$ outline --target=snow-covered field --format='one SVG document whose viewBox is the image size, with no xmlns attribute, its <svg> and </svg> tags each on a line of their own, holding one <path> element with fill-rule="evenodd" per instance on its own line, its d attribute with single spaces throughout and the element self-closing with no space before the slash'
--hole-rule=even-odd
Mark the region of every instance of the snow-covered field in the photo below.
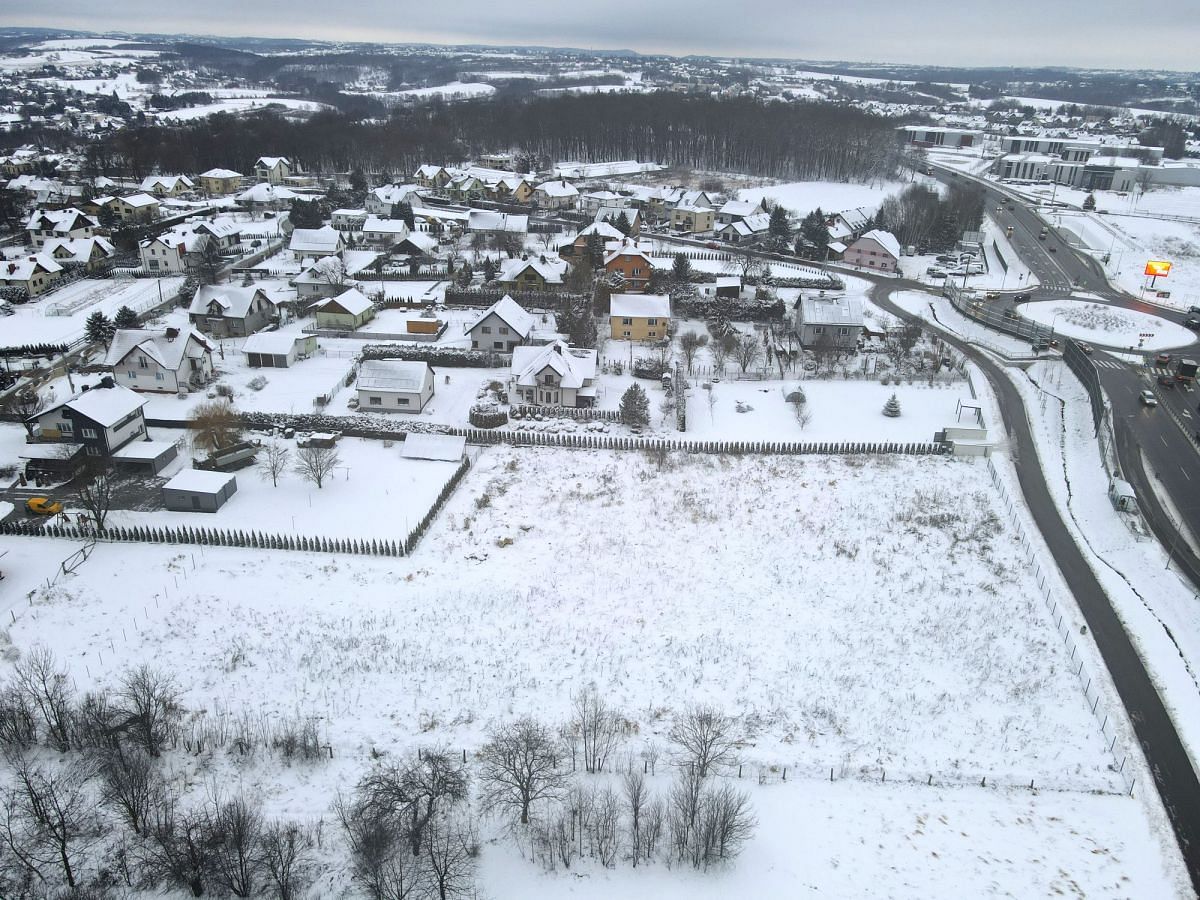
<svg viewBox="0 0 1200 900">
<path fill-rule="evenodd" d="M 14 315 L 0 319 L 0 344 L 14 346 L 27 344 L 69 342 L 82 336 L 87 316 L 99 309 L 111 319 L 122 306 L 128 305 L 136 312 L 141 312 L 158 304 L 160 298 L 169 299 L 177 293 L 185 280 L 181 276 L 158 279 L 139 279 L 130 281 L 113 279 L 83 279 L 41 296 L 28 303 L 14 305 Z"/>
<path fill-rule="evenodd" d="M 438 743 L 472 751 L 489 725 L 527 712 L 554 724 L 565 716 L 571 692 L 592 683 L 634 723 L 622 755 L 662 741 L 675 713 L 690 701 L 713 702 L 740 716 L 749 739 L 740 752 L 761 828 L 738 864 L 705 877 L 654 867 L 606 872 L 590 864 L 563 876 L 542 874 L 505 841 L 484 843 L 481 887 L 496 897 L 607 896 L 651 888 L 663 897 L 792 896 L 799 887 L 824 895 L 959 896 L 967 880 L 1004 895 L 1041 896 L 1069 887 L 1089 895 L 1168 896 L 1177 893 L 1177 872 L 1137 800 L 1127 799 L 1016 541 L 982 466 L 938 458 L 731 458 L 494 448 L 485 452 L 411 560 L 138 545 L 100 546 L 76 576 L 64 576 L 47 592 L 37 588 L 74 546 L 64 541 L 0 538 L 12 597 L 21 597 L 9 632 L 18 649 L 49 643 L 80 689 L 110 682 L 126 664 L 148 658 L 180 677 L 189 711 L 230 716 L 318 715 L 335 759 L 320 768 L 279 769 L 270 760 L 217 756 L 276 813 L 325 820 L 329 854 L 342 851 L 329 803 L 377 755 Z M 760 770 L 772 785 L 752 786 Z"/>
<path fill-rule="evenodd" d="M 861 207 L 870 207 L 873 213 L 886 197 L 901 190 L 904 185 L 898 182 L 877 182 L 870 184 L 859 184 L 824 182 L 797 182 L 742 189 L 736 192 L 738 199 L 757 202 L 764 197 L 781 204 L 793 213 L 801 216 L 819 207 L 828 213 Z"/>
<path fill-rule="evenodd" d="M 214 103 L 173 110 L 166 110 L 157 114 L 156 118 L 165 122 L 177 122 L 190 121 L 221 112 L 231 113 L 250 111 L 271 106 L 281 106 L 289 109 L 312 112 L 327 107 L 319 102 L 288 98 L 266 96 L 262 97 L 220 99 Z"/>
<path fill-rule="evenodd" d="M 1082 300 L 1066 300 L 1027 303 L 1020 306 L 1022 316 L 1051 327 L 1061 334 L 1102 345 L 1123 349 L 1157 350 L 1188 345 L 1196 341 L 1195 333 L 1179 325 L 1145 313 Z"/>
</svg>

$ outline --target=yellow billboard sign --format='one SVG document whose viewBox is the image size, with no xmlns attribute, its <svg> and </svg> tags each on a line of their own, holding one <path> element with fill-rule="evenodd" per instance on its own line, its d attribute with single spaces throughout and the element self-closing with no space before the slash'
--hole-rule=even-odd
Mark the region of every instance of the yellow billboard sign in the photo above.
<svg viewBox="0 0 1200 900">
<path fill-rule="evenodd" d="M 1144 274 L 1147 276 L 1158 277 L 1164 277 L 1168 276 L 1172 266 L 1172 262 L 1160 260 L 1147 260 Z"/>
</svg>

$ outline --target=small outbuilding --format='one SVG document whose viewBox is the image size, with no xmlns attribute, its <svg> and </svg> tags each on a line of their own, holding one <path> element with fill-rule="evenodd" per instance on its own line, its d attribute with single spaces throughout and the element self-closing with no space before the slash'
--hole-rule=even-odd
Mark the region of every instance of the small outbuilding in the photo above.
<svg viewBox="0 0 1200 900">
<path fill-rule="evenodd" d="M 230 473 L 193 469 L 180 471 L 163 486 L 163 497 L 165 508 L 170 511 L 191 512 L 215 512 L 228 501 L 237 490 L 236 476 Z"/>
<path fill-rule="evenodd" d="M 156 475 L 163 471 L 178 455 L 178 448 L 174 442 L 146 440 L 130 442 L 112 454 L 112 459 L 115 465 L 127 471 L 145 474 Z"/>
<path fill-rule="evenodd" d="M 277 332 L 259 332 L 248 337 L 241 347 L 248 366 L 253 368 L 266 367 L 282 368 L 289 367 L 298 360 L 307 358 L 315 354 L 317 347 L 317 340 L 315 335 L 300 333 L 285 333 Z"/>
</svg>

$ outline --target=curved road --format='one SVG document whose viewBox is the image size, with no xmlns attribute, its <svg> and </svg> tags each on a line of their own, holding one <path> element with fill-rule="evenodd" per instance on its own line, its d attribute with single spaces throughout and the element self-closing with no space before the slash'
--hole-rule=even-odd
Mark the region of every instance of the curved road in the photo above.
<svg viewBox="0 0 1200 900">
<path fill-rule="evenodd" d="M 1025 500 L 1048 547 L 1082 611 L 1135 730 L 1167 812 L 1195 890 L 1200 894 L 1200 780 L 1157 690 L 1107 596 L 1064 523 L 1048 489 L 1030 429 L 1023 401 L 1015 386 L 991 358 L 944 330 L 940 336 L 979 366 L 990 381 L 1013 446 L 1012 458 Z M 871 294 L 872 302 L 904 320 L 915 318 L 890 300 L 896 283 L 877 283 Z"/>
</svg>

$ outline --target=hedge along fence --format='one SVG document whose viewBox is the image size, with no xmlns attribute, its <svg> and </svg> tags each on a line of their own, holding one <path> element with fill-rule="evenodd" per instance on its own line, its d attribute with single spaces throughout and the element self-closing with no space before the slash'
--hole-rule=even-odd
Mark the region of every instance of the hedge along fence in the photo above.
<svg viewBox="0 0 1200 900">
<path fill-rule="evenodd" d="M 391 359 L 424 362 L 432 366 L 440 366 L 474 368 L 504 368 L 511 365 L 512 355 L 479 350 L 469 350 L 461 348 L 428 346 L 409 346 L 393 344 L 368 344 L 363 346 L 361 356 L 362 360 L 379 359 Z"/>
<path fill-rule="evenodd" d="M 588 420 L 620 422 L 620 411 L 589 408 L 557 407 L 540 407 L 521 404 L 512 407 L 512 415 L 519 418 L 536 417 L 540 416 L 551 418 L 570 418 L 578 420 Z"/>
<path fill-rule="evenodd" d="M 225 529 L 192 526 L 164 527 L 150 526 L 106 527 L 98 535 L 90 528 L 41 522 L 20 521 L 0 523 L 0 535 L 13 535 L 95 540 L 107 542 L 131 542 L 193 545 L 397 557 L 410 555 L 469 470 L 470 462 L 464 457 L 431 506 L 419 522 L 402 541 L 373 538 L 369 539 L 263 533 L 257 530 Z"/>
</svg>

